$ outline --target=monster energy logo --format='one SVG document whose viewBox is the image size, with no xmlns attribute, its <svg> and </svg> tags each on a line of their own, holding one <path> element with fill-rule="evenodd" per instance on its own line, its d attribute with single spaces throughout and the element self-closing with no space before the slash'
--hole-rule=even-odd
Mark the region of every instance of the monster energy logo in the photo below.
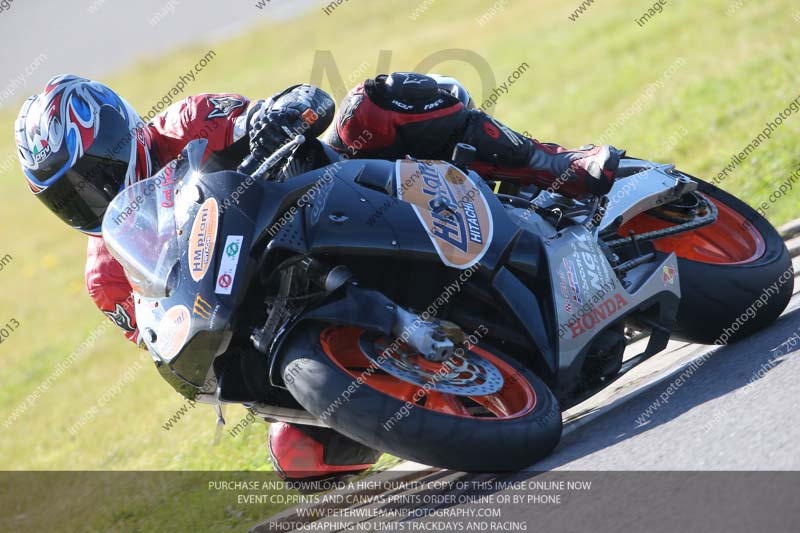
<svg viewBox="0 0 800 533">
<path fill-rule="evenodd" d="M 193 309 L 193 313 L 202 318 L 207 320 L 211 318 L 213 308 L 202 296 L 198 294 L 194 302 Z"/>
</svg>

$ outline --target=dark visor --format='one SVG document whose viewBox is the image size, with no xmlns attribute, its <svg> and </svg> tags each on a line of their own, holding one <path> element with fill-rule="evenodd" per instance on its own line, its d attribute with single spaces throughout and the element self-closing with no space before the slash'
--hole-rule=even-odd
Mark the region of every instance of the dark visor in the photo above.
<svg viewBox="0 0 800 533">
<path fill-rule="evenodd" d="M 124 185 L 127 166 L 123 161 L 97 157 L 85 153 L 61 178 L 37 196 L 47 207 L 66 223 L 72 227 L 84 231 L 99 231 L 104 214 L 110 202 L 118 193 Z"/>
</svg>

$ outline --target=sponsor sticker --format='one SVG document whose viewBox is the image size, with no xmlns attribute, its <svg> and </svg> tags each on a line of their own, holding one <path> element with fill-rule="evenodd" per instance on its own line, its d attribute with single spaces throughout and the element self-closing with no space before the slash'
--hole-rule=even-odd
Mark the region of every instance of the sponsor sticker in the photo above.
<svg viewBox="0 0 800 533">
<path fill-rule="evenodd" d="M 317 224 L 324 209 L 329 195 L 333 188 L 335 183 L 332 177 L 326 180 L 323 177 L 324 182 L 319 189 L 319 197 L 314 201 L 311 215 L 312 223 Z"/>
<path fill-rule="evenodd" d="M 577 278 L 575 266 L 572 260 L 564 257 L 563 261 L 567 271 L 569 284 L 571 291 L 571 299 L 579 305 L 583 305 L 583 298 L 581 292 L 580 285 Z"/>
<path fill-rule="evenodd" d="M 493 235 L 493 219 L 485 196 L 475 183 L 462 171 L 446 162 L 432 161 L 398 160 L 396 170 L 398 198 L 410 204 L 425 229 L 442 262 L 448 266 L 460 269 L 467 269 L 479 261 L 489 248 Z"/>
<path fill-rule="evenodd" d="M 194 302 L 192 311 L 194 315 L 206 320 L 210 319 L 212 315 L 213 309 L 212 305 L 199 294 L 197 294 Z"/>
<path fill-rule="evenodd" d="M 569 260 L 572 274 L 578 273 L 577 278 L 579 289 L 584 295 L 578 295 L 578 301 L 585 299 L 591 300 L 598 292 L 602 291 L 605 284 L 608 280 L 613 279 L 614 275 L 608 262 L 591 236 L 587 231 L 573 233 L 575 238 L 571 243 L 573 252 Z"/>
<path fill-rule="evenodd" d="M 214 250 L 217 236 L 218 218 L 219 211 L 216 199 L 210 198 L 203 203 L 195 217 L 190 235 L 189 250 L 190 273 L 193 280 L 197 282 L 203 279 L 213 259 Z"/>
<path fill-rule="evenodd" d="M 558 286 L 563 300 L 563 305 L 565 312 L 572 313 L 573 309 L 570 300 L 570 294 L 567 288 L 567 281 L 566 266 L 563 266 L 558 269 L 558 274 L 559 282 Z M 566 264 L 566 259 L 564 259 L 564 263 Z"/>
<path fill-rule="evenodd" d="M 182 305 L 178 305 L 171 308 L 164 314 L 158 327 L 157 336 L 156 348 L 161 357 L 165 359 L 172 359 L 184 346 L 189 336 L 191 321 L 189 309 Z"/>
<path fill-rule="evenodd" d="M 39 145 L 34 145 L 33 153 L 36 163 L 40 163 L 46 159 L 53 151 L 45 139 L 41 139 Z"/>
<path fill-rule="evenodd" d="M 611 297 L 603 300 L 582 316 L 577 320 L 571 322 L 569 326 L 572 332 L 572 338 L 575 338 L 593 330 L 599 325 L 604 323 L 615 316 L 629 304 L 619 292 Z"/>
<path fill-rule="evenodd" d="M 243 236 L 236 236 L 232 235 L 227 237 L 217 278 L 215 293 L 229 295 L 231 294 L 241 251 L 243 240 Z"/>
<path fill-rule="evenodd" d="M 676 269 L 670 266 L 665 265 L 662 270 L 662 280 L 665 287 L 672 284 L 673 286 L 676 274 Z"/>
</svg>

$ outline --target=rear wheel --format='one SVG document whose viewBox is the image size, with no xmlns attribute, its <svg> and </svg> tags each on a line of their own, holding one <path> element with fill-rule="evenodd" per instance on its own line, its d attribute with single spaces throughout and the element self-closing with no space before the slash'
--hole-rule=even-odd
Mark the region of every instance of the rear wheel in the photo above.
<svg viewBox="0 0 800 533">
<path fill-rule="evenodd" d="M 787 306 L 793 291 L 793 276 L 791 258 L 779 234 L 768 221 L 745 203 L 713 185 L 689 176 L 698 183 L 698 192 L 718 209 L 718 217 L 714 223 L 691 231 L 652 241 L 658 251 L 673 252 L 678 256 L 681 296 L 678 318 L 674 331 L 676 337 L 693 342 L 708 344 L 731 342 L 758 331 L 773 322 Z M 665 228 L 675 224 L 657 217 L 652 213 L 642 213 L 622 226 L 618 232 L 626 237 L 632 229 L 636 234 Z"/>
<path fill-rule="evenodd" d="M 286 385 L 303 407 L 341 433 L 365 445 L 414 461 L 443 468 L 466 471 L 512 471 L 528 466 L 548 454 L 559 442 L 562 427 L 559 404 L 544 382 L 519 363 L 489 347 L 469 345 L 462 358 L 454 356 L 448 367 L 428 361 L 405 345 L 395 351 L 387 350 L 388 341 L 359 328 L 314 324 L 294 332 L 284 345 L 281 367 Z M 487 382 L 498 378 L 493 370 L 490 378 L 479 378 L 481 366 L 495 368 L 502 378 L 502 387 L 490 394 L 469 395 L 469 391 L 492 385 Z M 426 387 L 401 379 L 384 370 L 395 363 L 398 371 L 419 375 Z M 378 366 L 373 362 L 381 356 L 395 360 Z"/>
</svg>

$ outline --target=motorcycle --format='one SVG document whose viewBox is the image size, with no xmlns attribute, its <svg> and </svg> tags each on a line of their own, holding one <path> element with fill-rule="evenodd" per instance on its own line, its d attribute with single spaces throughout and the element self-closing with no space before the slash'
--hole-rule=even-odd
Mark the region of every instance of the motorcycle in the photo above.
<svg viewBox="0 0 800 533">
<path fill-rule="evenodd" d="M 364 445 L 424 464 L 461 471 L 511 471 L 531 465 L 555 449 L 562 432 L 562 411 L 610 384 L 632 368 L 663 350 L 670 338 L 720 345 L 764 328 L 779 316 L 792 295 L 791 259 L 783 242 L 769 222 L 735 197 L 670 165 L 631 158 L 622 159 L 613 189 L 607 196 L 573 199 L 558 194 L 557 186 L 543 191 L 486 180 L 470 169 L 476 149 L 458 144 L 450 161 L 346 159 L 321 142 L 297 137 L 263 160 L 248 160 L 237 170 L 203 171 L 204 140 L 192 141 L 178 158 L 154 176 L 120 192 L 109 207 L 102 226 L 106 247 L 123 266 L 132 286 L 141 338 L 162 377 L 185 397 L 214 405 L 221 418 L 224 403 L 241 403 L 266 420 L 331 427 Z M 645 351 L 624 359 L 624 352 L 637 332 L 650 333 Z M 299 153 L 318 162 L 312 171 L 289 172 Z M 756 308 L 753 301 L 768 286 L 778 287 Z M 736 319 L 749 308 L 755 310 L 743 324 Z"/>
</svg>

